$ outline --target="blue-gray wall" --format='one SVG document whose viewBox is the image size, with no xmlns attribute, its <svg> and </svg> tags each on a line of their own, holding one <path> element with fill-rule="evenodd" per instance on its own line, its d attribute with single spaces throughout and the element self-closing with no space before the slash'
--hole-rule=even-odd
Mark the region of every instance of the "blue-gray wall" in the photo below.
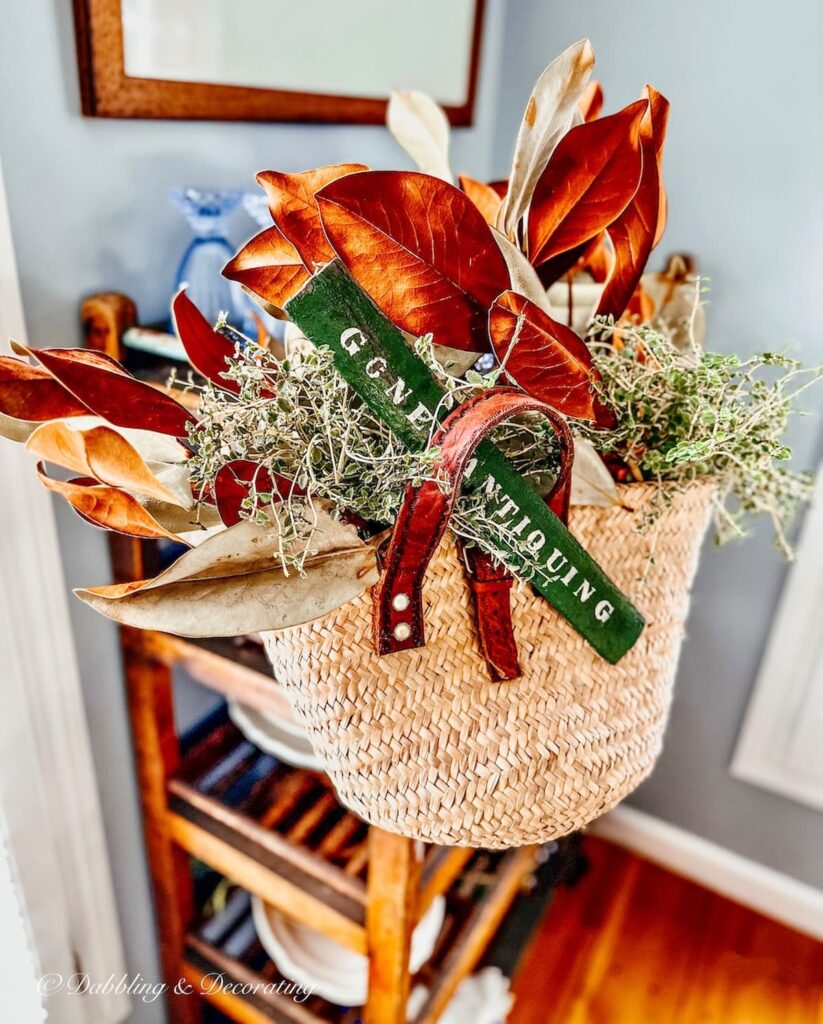
<svg viewBox="0 0 823 1024">
<path fill-rule="evenodd" d="M 665 167 L 672 211 L 664 248 L 695 251 L 712 282 L 711 345 L 745 352 L 795 342 L 806 360 L 821 360 L 822 296 L 814 275 L 821 269 L 821 198 L 823 66 L 816 51 L 823 34 L 823 9 L 816 0 L 787 0 L 779 7 L 759 1 L 743 5 L 696 0 L 687 5 L 660 4 L 658 0 L 591 0 L 583 5 L 541 0 L 490 0 L 477 128 L 456 133 L 454 165 L 478 177 L 506 172 L 514 134 L 531 84 L 548 60 L 583 34 L 592 37 L 611 110 L 633 99 L 647 79 L 668 95 L 674 105 Z M 5 1 L 0 39 L 0 141 L 30 338 L 35 344 L 74 344 L 78 339 L 77 306 L 82 296 L 99 289 L 121 289 L 136 298 L 143 320 L 162 317 L 187 228 L 165 198 L 174 184 L 245 185 L 260 167 L 294 169 L 354 159 L 380 166 L 405 166 L 402 156 L 381 128 L 370 128 L 87 120 L 80 116 L 69 5 L 55 0 Z M 761 530 L 753 544 L 705 552 L 666 750 L 655 775 L 632 800 L 637 806 L 823 888 L 823 816 L 729 778 L 728 763 L 786 570 Z M 116 639 L 112 627 L 75 603 L 73 614 L 127 952 L 132 970 L 157 977 Z M 70 585 L 107 580 L 107 553 L 102 539 L 61 511 L 60 527 Z M 800 464 L 813 465 L 818 451 L 817 424 L 806 421 L 795 437 Z M 154 1021 L 153 1012 L 138 1006 L 133 1020 Z"/>
<path fill-rule="evenodd" d="M 823 192 L 820 173 L 823 166 L 823 66 L 818 53 L 823 34 L 823 6 L 816 0 L 738 3 L 698 0 L 679 5 L 649 0 L 590 0 L 580 4 L 543 0 L 520 0 L 507 6 L 495 173 L 502 175 L 530 87 L 550 56 L 585 35 L 592 40 L 599 61 L 594 75 L 604 83 L 608 112 L 636 98 L 647 80 L 670 98 L 671 110 L 664 171 L 669 195 L 670 223 L 659 250 L 697 253 L 702 273 L 710 277 L 709 345 L 717 350 L 744 353 L 793 346 L 806 363 L 823 363 Z M 727 769 L 787 570 L 772 548 L 765 523 L 751 542 L 704 550 L 664 753 L 651 779 L 629 800 L 631 804 L 823 889 L 823 814 L 731 778 Z M 822 456 L 820 418 L 797 420 L 792 433 L 798 467 L 813 468 Z M 806 407 L 820 411 L 823 399 L 819 388 Z"/>
</svg>

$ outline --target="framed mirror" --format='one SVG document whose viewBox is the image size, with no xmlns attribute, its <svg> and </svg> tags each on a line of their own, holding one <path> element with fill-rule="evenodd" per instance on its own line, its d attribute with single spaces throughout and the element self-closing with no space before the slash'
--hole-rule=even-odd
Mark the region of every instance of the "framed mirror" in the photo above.
<svg viewBox="0 0 823 1024">
<path fill-rule="evenodd" d="M 483 0 L 419 0 L 402 4 L 376 0 L 145 0 L 73 0 L 83 114 L 98 117 L 362 123 L 382 123 L 389 93 L 395 88 L 421 89 L 442 103 L 453 125 L 471 124 L 475 98 L 483 15 Z"/>
</svg>

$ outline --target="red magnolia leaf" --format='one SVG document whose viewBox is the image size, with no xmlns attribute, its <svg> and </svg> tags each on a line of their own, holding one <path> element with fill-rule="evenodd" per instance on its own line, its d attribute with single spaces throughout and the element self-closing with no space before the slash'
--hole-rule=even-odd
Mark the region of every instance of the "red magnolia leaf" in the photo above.
<svg viewBox="0 0 823 1024">
<path fill-rule="evenodd" d="M 227 361 L 235 355 L 234 343 L 214 329 L 192 301 L 187 297 L 185 290 L 181 289 L 174 298 L 172 304 L 172 311 L 176 329 L 191 364 L 202 375 L 222 389 L 235 394 L 239 394 L 240 386 L 238 382 L 224 377 L 228 367 Z"/>
<path fill-rule="evenodd" d="M 223 276 L 239 283 L 248 291 L 261 300 L 261 304 L 274 316 L 284 317 L 283 309 L 287 301 L 303 287 L 310 275 L 295 247 L 285 238 L 276 226 L 260 232 L 241 248 L 223 270 Z"/>
<path fill-rule="evenodd" d="M 305 494 L 304 490 L 285 477 L 278 474 L 271 474 L 264 466 L 249 460 L 239 459 L 226 464 L 215 474 L 213 491 L 219 515 L 225 526 L 232 526 L 242 520 L 241 509 L 244 502 L 253 492 L 257 494 L 271 494 L 281 500 L 291 493 L 298 495 Z M 266 502 L 258 502 L 258 507 L 265 507 Z"/>
<path fill-rule="evenodd" d="M 266 193 L 272 218 L 284 236 L 291 242 L 310 274 L 320 265 L 329 262 L 334 256 L 323 231 L 315 194 L 331 182 L 351 174 L 369 170 L 364 164 L 340 164 L 327 166 L 299 173 L 290 174 L 264 170 L 257 175 L 257 180 Z"/>
<path fill-rule="evenodd" d="M 531 263 L 538 265 L 588 242 L 617 218 L 630 202 L 639 184 L 642 168 L 640 125 L 649 103 L 641 99 L 616 114 L 572 128 L 561 140 L 537 183 L 528 216 L 528 250 Z"/>
<path fill-rule="evenodd" d="M 494 190 L 502 199 L 507 195 L 508 189 L 508 179 L 502 179 L 494 181 L 488 183 L 488 187 Z"/>
<path fill-rule="evenodd" d="M 601 114 L 604 102 L 604 96 L 602 87 L 600 83 L 596 81 L 590 81 L 583 94 L 578 105 L 581 115 L 586 123 L 598 118 Z"/>
<path fill-rule="evenodd" d="M 158 539 L 163 538 L 185 543 L 180 537 L 161 526 L 137 500 L 126 492 L 115 487 L 99 484 L 95 479 L 79 478 L 68 481 L 56 480 L 48 476 L 42 463 L 37 464 L 37 474 L 42 484 L 48 489 L 59 494 L 87 521 L 100 528 L 134 537 Z"/>
<path fill-rule="evenodd" d="M 490 185 L 484 184 L 466 175 L 459 175 L 460 186 L 483 215 L 487 223 L 492 226 L 496 225 L 497 219 L 502 202 L 502 196 Z"/>
<path fill-rule="evenodd" d="M 658 92 L 647 85 L 648 109 L 642 120 L 640 136 L 643 155 L 643 167 L 639 185 L 633 198 L 625 210 L 608 229 L 615 251 L 615 264 L 598 306 L 597 315 L 604 316 L 612 315 L 616 321 L 622 315 L 636 289 L 654 244 L 661 215 L 660 163 L 670 103 Z"/>
<path fill-rule="evenodd" d="M 496 299 L 489 312 L 489 328 L 495 352 L 507 375 L 527 393 L 550 404 L 564 414 L 572 417 L 595 419 L 594 396 L 590 387 L 593 370 L 591 356 L 586 345 L 571 329 L 554 320 L 527 298 L 508 290 Z"/>
<path fill-rule="evenodd" d="M 0 413 L 13 418 L 38 422 L 87 415 L 90 411 L 46 371 L 23 360 L 0 355 Z"/>
<path fill-rule="evenodd" d="M 510 286 L 508 268 L 489 227 L 467 195 L 446 181 L 415 172 L 365 172 L 334 181 L 317 196 L 326 233 L 332 246 L 353 275 L 388 317 L 413 336 L 433 332 L 437 344 L 467 351 L 488 351 L 487 310 L 495 297 Z"/>
<path fill-rule="evenodd" d="M 135 379 L 116 361 L 100 353 L 77 349 L 27 349 L 28 354 L 37 359 L 53 377 L 89 410 L 115 426 L 142 429 L 175 436 L 186 436 L 188 423 L 193 418 L 191 412 L 168 395 L 149 385 Z"/>
<path fill-rule="evenodd" d="M 609 241 L 608 233 L 604 231 L 589 243 L 579 262 L 579 269 L 590 274 L 594 281 L 598 283 L 605 283 L 612 271 L 614 263 L 614 254 Z"/>
</svg>

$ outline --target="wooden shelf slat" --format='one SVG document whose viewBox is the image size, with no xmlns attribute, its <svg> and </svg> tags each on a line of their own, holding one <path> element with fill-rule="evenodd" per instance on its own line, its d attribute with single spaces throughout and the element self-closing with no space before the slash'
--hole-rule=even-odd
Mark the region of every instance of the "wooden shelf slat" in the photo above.
<svg viewBox="0 0 823 1024">
<path fill-rule="evenodd" d="M 242 1024 L 328 1024 L 328 1018 L 320 1017 L 285 995 L 270 990 L 273 986 L 266 986 L 267 979 L 234 958 L 227 956 L 210 944 L 190 935 L 187 939 L 184 964 L 186 977 L 190 984 L 210 1002 L 232 1019 Z M 219 973 L 229 980 L 229 985 L 212 985 L 210 976 Z M 247 986 L 252 990 L 242 995 L 237 995 L 232 989 L 240 991 Z"/>
<path fill-rule="evenodd" d="M 294 919 L 315 928 L 354 951 L 365 955 L 367 950 L 365 926 L 331 904 L 328 892 L 319 896 L 320 884 L 312 891 L 291 881 L 265 864 L 256 856 L 243 851 L 233 842 L 225 839 L 171 811 L 168 815 L 169 828 L 174 841 L 191 854 Z"/>
<path fill-rule="evenodd" d="M 461 981 L 471 973 L 498 927 L 503 917 L 516 896 L 523 878 L 536 865 L 537 847 L 524 847 L 505 854 L 497 869 L 494 880 L 481 900 L 474 908 L 446 954 L 435 979 L 430 986 L 426 1001 L 413 1024 L 434 1024 L 450 1001 Z"/>
<path fill-rule="evenodd" d="M 282 691 L 273 685 L 273 675 L 264 657 L 241 659 L 241 652 L 232 650 L 231 641 L 195 641 L 155 631 L 129 631 L 125 641 L 141 656 L 168 666 L 182 668 L 193 678 L 208 688 L 260 710 L 270 710 L 287 719 L 294 720 L 292 709 Z"/>
<path fill-rule="evenodd" d="M 446 892 L 454 882 L 476 851 L 471 848 L 453 848 L 434 846 L 428 852 L 422 868 L 420 883 L 420 891 L 417 902 L 416 917 L 418 921 L 423 917 L 436 897 Z"/>
</svg>

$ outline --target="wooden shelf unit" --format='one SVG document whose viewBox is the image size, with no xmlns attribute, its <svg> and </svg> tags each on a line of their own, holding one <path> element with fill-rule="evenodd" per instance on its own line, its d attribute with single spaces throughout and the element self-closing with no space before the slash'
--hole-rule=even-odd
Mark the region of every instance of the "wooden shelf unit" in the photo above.
<svg viewBox="0 0 823 1024">
<path fill-rule="evenodd" d="M 182 977 L 197 987 L 202 976 L 216 970 L 251 984 L 276 972 L 270 961 L 257 969 L 199 937 L 195 925 L 197 914 L 189 860 L 192 856 L 295 919 L 306 923 L 369 958 L 369 991 L 366 1007 L 352 1017 L 328 1007 L 310 1010 L 286 997 L 242 998 L 222 990 L 207 997 L 230 1019 L 252 1024 L 267 1021 L 308 1024 L 363 1019 L 366 1024 L 404 1024 L 411 982 L 408 966 L 411 930 L 436 896 L 449 890 L 475 855 L 470 849 L 429 847 L 366 825 L 339 805 L 329 782 L 322 774 L 284 766 L 260 752 L 227 720 L 183 751 L 174 725 L 172 672 L 178 668 L 224 696 L 257 707 L 273 707 L 272 674 L 261 649 L 224 640 L 193 642 L 155 632 L 122 628 L 121 633 L 124 670 L 162 966 L 171 1024 L 196 1024 L 202 1014 L 201 998 L 174 991 Z M 449 923 L 433 962 L 423 972 L 430 993 L 414 1024 L 434 1024 L 462 979 L 472 971 L 536 861 L 537 849 L 523 847 L 496 859 L 496 871 L 482 898 Z M 94 295 L 82 305 L 86 344 L 125 362 L 121 335 L 136 323 L 135 304 L 120 294 Z M 149 544 L 112 535 L 113 576 L 119 582 L 147 577 L 156 571 L 156 553 Z M 244 790 L 239 780 L 253 763 L 258 769 L 256 780 Z M 210 785 L 208 773 L 221 763 L 220 784 Z M 291 714 L 284 700 L 278 711 Z"/>
</svg>

